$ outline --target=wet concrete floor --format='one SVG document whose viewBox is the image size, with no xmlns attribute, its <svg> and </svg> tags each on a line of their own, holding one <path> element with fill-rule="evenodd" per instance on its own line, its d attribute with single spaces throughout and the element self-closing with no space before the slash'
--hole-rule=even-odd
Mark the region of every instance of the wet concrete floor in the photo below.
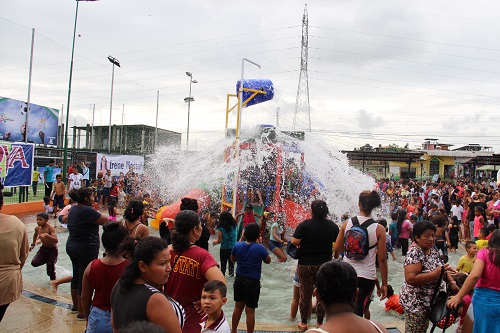
<svg viewBox="0 0 500 333">
<path fill-rule="evenodd" d="M 69 293 L 69 289 L 61 286 L 57 293 L 53 292 L 48 283 L 46 285 L 42 284 L 32 283 L 33 276 L 24 278 L 23 295 L 9 306 L 3 319 L 0 325 L 0 332 L 4 333 L 33 332 L 66 332 L 70 333 L 77 332 L 81 333 L 85 331 L 86 322 L 76 320 L 76 314 L 71 314 L 71 298 Z M 298 332 L 296 324 L 289 322 L 271 324 L 267 323 L 260 323 L 257 316 L 256 333 L 275 332 Z M 17 216 L 25 223 L 29 238 L 31 243 L 33 231 L 36 226 L 36 212 L 32 213 L 24 213 Z M 400 332 L 404 332 L 404 324 L 401 320 L 393 323 L 386 323 L 386 327 L 396 327 Z M 48 279 L 43 269 L 35 279 Z M 238 329 L 244 332 L 246 328 L 243 320 L 239 325 Z M 57 229 L 60 234 L 68 231 L 59 227 Z M 32 256 L 31 253 L 26 264 L 28 266 Z M 229 322 L 231 314 L 227 314 Z M 50 220 L 51 225 L 56 221 Z"/>
</svg>

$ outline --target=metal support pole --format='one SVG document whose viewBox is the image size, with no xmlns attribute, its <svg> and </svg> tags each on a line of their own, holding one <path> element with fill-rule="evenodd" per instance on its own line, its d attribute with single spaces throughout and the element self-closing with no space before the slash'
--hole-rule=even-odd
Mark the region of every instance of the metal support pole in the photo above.
<svg viewBox="0 0 500 333">
<path fill-rule="evenodd" d="M 239 142 L 241 127 L 242 100 L 243 87 L 244 77 L 244 65 L 246 61 L 256 66 L 260 69 L 261 67 L 260 65 L 252 61 L 242 57 L 241 79 L 238 94 L 238 109 L 236 130 L 235 149 L 235 154 L 234 158 L 239 159 L 239 148 L 240 143 Z M 237 215 L 236 214 L 237 194 L 238 187 L 239 165 L 234 174 L 233 181 L 233 198 L 232 205 L 233 203 L 232 212 L 233 216 Z M 239 163 L 239 161 L 236 162 Z"/>
<path fill-rule="evenodd" d="M 27 144 L 28 140 L 28 133 L 29 135 L 28 127 L 29 123 L 30 107 L 30 96 L 31 88 L 32 74 L 33 62 L 34 42 L 35 34 L 35 30 L 33 27 L 32 32 L 32 39 L 31 46 L 30 61 L 29 74 L 28 89 L 27 104 L 26 115 L 25 132 L 24 137 L 25 135 L 25 141 Z M 43 141 L 42 144 L 46 144 Z"/>
<path fill-rule="evenodd" d="M 191 101 L 192 85 L 192 77 L 190 77 L 190 81 L 188 105 L 187 125 L 187 136 L 186 147 L 186 151 L 189 151 L 189 140 L 190 122 L 190 105 Z"/>
<path fill-rule="evenodd" d="M 122 115 L 122 121 L 120 135 L 120 141 L 119 146 L 120 144 L 120 154 L 122 153 L 123 139 L 124 122 L 124 104 L 123 102 Z"/>
<path fill-rule="evenodd" d="M 92 152 L 93 148 L 93 141 L 92 139 L 94 134 L 93 131 L 95 115 L 95 104 L 93 104 L 92 113 L 91 134 L 90 132 L 90 152 Z"/>
<path fill-rule="evenodd" d="M 158 144 L 158 124 L 159 106 L 159 89 L 157 92 L 157 99 L 156 116 L 155 134 L 155 151 Z"/>
<path fill-rule="evenodd" d="M 70 107 L 71 89 L 72 80 L 73 64 L 75 44 L 76 30 L 77 25 L 78 9 L 79 1 L 76 1 L 76 9 L 74 25 L 74 30 L 73 34 L 72 47 L 70 67 L 70 71 L 68 91 L 68 97 L 66 117 L 65 130 L 64 146 L 63 161 L 63 165 L 62 176 L 63 180 L 66 180 L 67 160 L 68 139 L 69 111 Z"/>
<path fill-rule="evenodd" d="M 110 114 L 108 132 L 108 154 L 111 150 L 111 130 L 112 114 L 112 110 L 113 94 L 114 76 L 114 70 L 115 66 L 116 65 L 112 64 L 112 77 L 111 88 L 110 107 Z"/>
</svg>

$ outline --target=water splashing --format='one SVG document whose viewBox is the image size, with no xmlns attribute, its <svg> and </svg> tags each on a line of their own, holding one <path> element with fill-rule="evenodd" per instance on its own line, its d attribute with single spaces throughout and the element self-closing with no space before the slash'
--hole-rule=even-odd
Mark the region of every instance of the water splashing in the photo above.
<svg viewBox="0 0 500 333">
<path fill-rule="evenodd" d="M 234 142 L 234 138 L 223 138 L 201 151 L 193 152 L 177 151 L 161 146 L 148 162 L 146 174 L 150 176 L 153 184 L 168 204 L 177 200 L 194 188 L 202 188 L 212 197 L 212 203 L 220 203 L 224 182 L 231 189 L 233 172 L 239 172 L 239 185 L 260 189 L 265 197 L 264 187 L 276 181 L 276 175 L 279 164 L 275 162 L 277 147 L 282 147 L 283 168 L 294 163 L 295 175 L 283 169 L 280 195 L 284 197 L 289 190 L 293 193 L 287 198 L 297 202 L 308 210 L 313 199 L 320 198 L 326 201 L 332 215 L 339 217 L 343 214 L 357 213 L 358 196 L 361 191 L 373 189 L 373 179 L 350 167 L 346 156 L 323 141 L 321 137 L 308 133 L 303 141 L 295 139 L 285 133 L 278 130 L 263 134 L 262 126 L 251 129 L 244 129 L 240 142 L 242 146 L 239 158 L 230 158 L 227 150 Z M 257 178 L 247 174 L 254 169 L 259 169 Z M 297 183 L 296 188 L 291 190 L 291 183 Z M 305 183 L 312 187 L 305 190 Z M 269 203 L 271 198 L 264 198 Z"/>
</svg>

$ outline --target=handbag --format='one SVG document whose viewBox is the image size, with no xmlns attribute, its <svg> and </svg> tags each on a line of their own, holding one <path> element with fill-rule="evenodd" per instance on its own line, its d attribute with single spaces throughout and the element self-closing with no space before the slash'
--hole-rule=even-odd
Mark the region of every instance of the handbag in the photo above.
<svg viewBox="0 0 500 333">
<path fill-rule="evenodd" d="M 450 309 L 447 305 L 448 297 L 448 292 L 444 291 L 438 292 L 444 273 L 444 266 L 442 266 L 440 276 L 434 290 L 433 296 L 431 300 L 431 310 L 427 318 L 433 323 L 430 333 L 433 333 L 436 327 L 437 326 L 443 329 L 443 333 L 448 328 L 455 322 L 458 316 L 458 312 L 454 309 Z"/>
<path fill-rule="evenodd" d="M 301 251 L 299 247 L 297 247 L 291 243 L 291 241 L 290 240 L 287 244 L 286 251 L 290 257 L 291 257 L 294 259 L 299 259 L 301 254 Z"/>
</svg>

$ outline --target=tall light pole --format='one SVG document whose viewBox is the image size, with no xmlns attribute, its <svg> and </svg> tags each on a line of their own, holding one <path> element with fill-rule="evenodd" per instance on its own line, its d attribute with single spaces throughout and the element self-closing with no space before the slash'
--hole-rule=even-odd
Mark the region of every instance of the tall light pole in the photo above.
<svg viewBox="0 0 500 333">
<path fill-rule="evenodd" d="M 111 56 L 108 56 L 108 60 L 112 63 L 112 76 L 111 89 L 110 108 L 110 114 L 109 127 L 108 132 L 109 130 L 108 137 L 108 153 L 110 152 L 111 146 L 111 133 L 112 113 L 113 91 L 114 81 L 114 72 L 115 66 L 121 67 L 119 61 L 115 58 Z"/>
<path fill-rule="evenodd" d="M 157 92 L 157 98 L 156 113 L 156 117 L 155 134 L 155 149 L 154 149 L 156 152 L 158 141 L 158 123 L 159 105 L 159 89 Z"/>
<path fill-rule="evenodd" d="M 69 113 L 70 105 L 71 91 L 72 79 L 73 65 L 75 45 L 76 30 L 77 24 L 78 12 L 78 8 L 80 0 L 76 0 L 76 8 L 74 24 L 74 29 L 72 42 L 72 46 L 70 66 L 69 80 L 68 91 L 68 97 L 66 117 L 65 128 L 64 142 L 63 155 L 63 168 L 62 172 L 63 176 L 63 180 L 66 180 L 67 160 L 68 138 Z"/>
<path fill-rule="evenodd" d="M 92 111 L 92 119 L 90 135 L 90 152 L 94 151 L 93 150 L 93 141 L 92 136 L 93 138 L 93 132 L 95 116 L 95 104 L 93 104 Z"/>
<path fill-rule="evenodd" d="M 235 145 L 235 159 L 239 159 L 239 141 L 241 130 L 241 122 L 242 104 L 244 80 L 244 66 L 245 62 L 249 62 L 260 69 L 261 67 L 260 65 L 246 58 L 242 58 L 242 62 L 241 77 L 240 85 L 238 91 L 238 103 L 236 132 Z M 232 212 L 233 216 L 237 215 L 236 214 L 237 192 L 238 188 L 237 183 L 238 181 L 239 165 L 237 171 L 235 171 L 233 179 L 233 200 L 232 205 L 233 203 Z"/>
<path fill-rule="evenodd" d="M 192 73 L 188 72 L 186 72 L 186 75 L 191 78 L 190 79 L 189 92 L 189 96 L 185 98 L 184 97 L 184 101 L 188 103 L 188 109 L 187 128 L 186 148 L 186 151 L 189 151 L 189 140 L 190 122 L 190 105 L 191 101 L 194 101 L 194 99 L 191 95 L 192 89 L 192 83 L 198 83 L 198 81 L 194 79 L 193 80 Z"/>
</svg>

